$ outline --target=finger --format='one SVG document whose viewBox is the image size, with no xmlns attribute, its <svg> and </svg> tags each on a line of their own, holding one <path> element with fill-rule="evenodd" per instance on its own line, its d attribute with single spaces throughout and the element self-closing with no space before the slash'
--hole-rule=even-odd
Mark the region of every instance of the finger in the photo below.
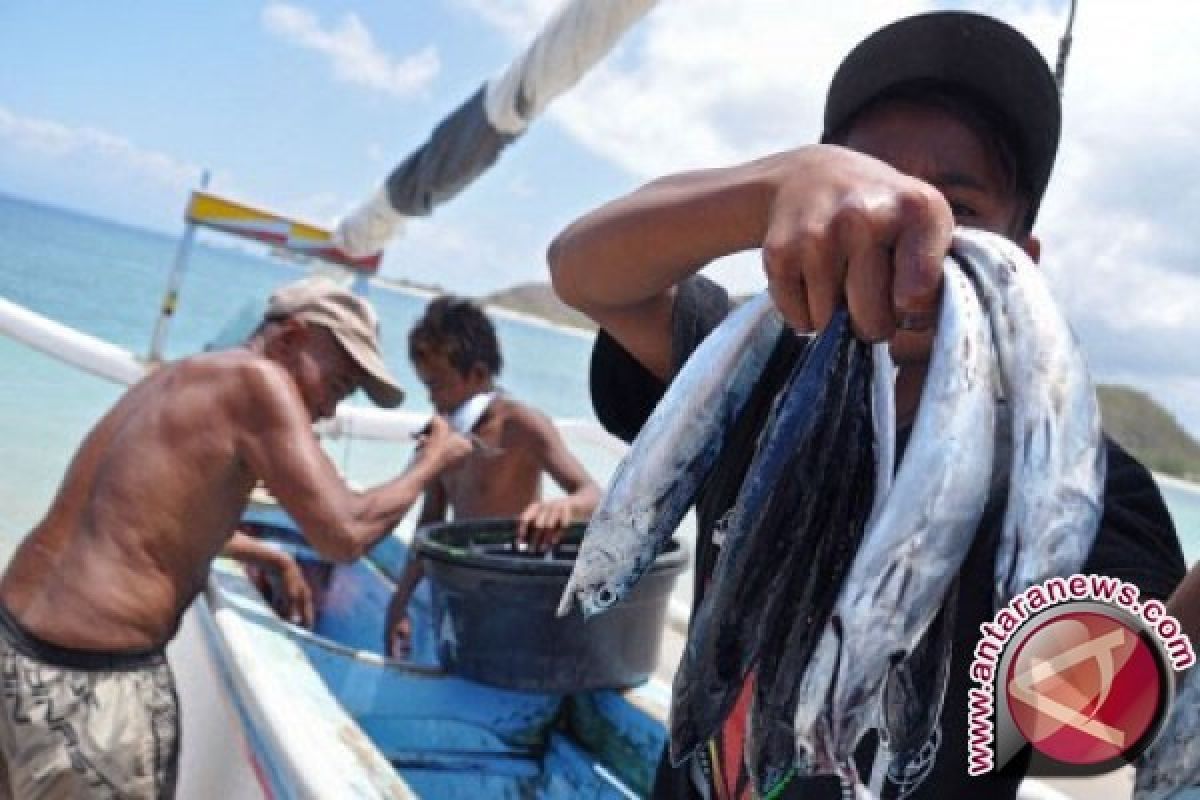
<svg viewBox="0 0 1200 800">
<path fill-rule="evenodd" d="M 523 511 L 518 518 L 516 540 L 518 544 L 522 545 L 526 544 L 530 533 L 530 528 L 536 514 L 536 506 L 530 506 Z"/>
<path fill-rule="evenodd" d="M 839 233 L 843 248 L 847 255 L 847 265 L 845 281 L 845 294 L 850 317 L 856 334 L 861 340 L 873 342 L 889 339 L 894 332 L 895 324 L 892 299 L 892 275 L 891 252 L 872 228 L 867 218 L 859 214 L 847 214 L 840 221 Z"/>
<path fill-rule="evenodd" d="M 305 588 L 302 599 L 302 614 L 304 622 L 304 626 L 311 629 L 315 622 L 315 610 L 311 591 Z"/>
<path fill-rule="evenodd" d="M 541 513 L 539 513 L 539 518 L 534 524 L 531 533 L 531 549 L 535 552 L 542 552 L 544 545 L 545 527 L 541 520 Z"/>
<path fill-rule="evenodd" d="M 539 515 L 538 524 L 538 537 L 537 552 L 545 552 L 551 545 L 551 539 L 555 526 L 555 512 L 553 507 L 545 507 Z"/>
<path fill-rule="evenodd" d="M 822 330 L 829 324 L 835 311 L 843 303 L 846 265 L 844 253 L 836 244 L 834 231 L 831 226 L 826 229 L 812 231 L 801 240 L 800 246 L 803 271 L 807 294 L 808 308 L 812 324 L 817 331 Z"/>
<path fill-rule="evenodd" d="M 425 444 L 428 440 L 432 431 L 433 423 L 432 419 L 411 434 L 412 439 L 416 442 L 416 446 L 419 448 Z"/>
<path fill-rule="evenodd" d="M 565 509 L 560 509 L 560 513 L 554 527 L 549 531 L 547 549 L 552 549 L 557 546 L 561 540 L 566 528 L 569 523 L 569 510 Z"/>
<path fill-rule="evenodd" d="M 768 283 L 768 289 L 774 305 L 786 322 L 795 330 L 805 332 L 813 330 L 812 318 L 809 309 L 807 289 L 800 266 L 785 238 L 785 234 L 779 234 L 772 231 L 764 243 L 762 251 L 763 264 Z"/>
<path fill-rule="evenodd" d="M 935 310 L 942 278 L 943 262 L 950 245 L 953 229 L 953 217 L 944 198 L 932 187 L 904 194 L 900 202 L 899 213 L 900 229 L 897 238 L 894 258 L 893 305 L 900 316 L 927 315 Z"/>
<path fill-rule="evenodd" d="M 560 527 L 561 511 L 558 506 L 552 505 L 545 509 L 543 518 L 541 521 L 541 545 L 540 550 L 543 552 L 553 546 L 553 542 L 557 529 Z"/>
</svg>

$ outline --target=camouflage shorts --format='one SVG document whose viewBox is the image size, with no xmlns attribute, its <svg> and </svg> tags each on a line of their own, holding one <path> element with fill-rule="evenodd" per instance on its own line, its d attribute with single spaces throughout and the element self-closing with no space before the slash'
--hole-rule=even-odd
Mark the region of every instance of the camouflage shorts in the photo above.
<svg viewBox="0 0 1200 800">
<path fill-rule="evenodd" d="M 174 796 L 180 738 L 178 704 L 172 674 L 162 652 L 127 655 L 111 655 L 62 649 L 36 639 L 20 628 L 7 611 L 0 605 L 0 799 L 117 798 L 170 798 Z"/>
</svg>

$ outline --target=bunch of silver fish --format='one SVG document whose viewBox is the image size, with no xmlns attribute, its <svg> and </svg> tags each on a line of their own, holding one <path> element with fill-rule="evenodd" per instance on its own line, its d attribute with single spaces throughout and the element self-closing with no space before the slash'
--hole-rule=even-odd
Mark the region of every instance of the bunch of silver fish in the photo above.
<svg viewBox="0 0 1200 800">
<path fill-rule="evenodd" d="M 940 715 L 947 677 L 956 577 L 973 542 L 992 479 L 998 397 L 1002 392 L 1012 421 L 1008 498 L 997 557 L 994 593 L 997 605 L 1046 578 L 1078 571 L 1091 548 L 1100 516 L 1105 461 L 1095 395 L 1080 350 L 1035 266 L 1010 242 L 992 234 L 960 229 L 945 264 L 942 305 L 925 383 L 907 447 L 895 473 L 894 372 L 885 346 L 870 348 L 854 339 L 844 311 L 811 343 L 776 398 L 733 507 L 718 527 L 722 543 L 710 586 L 696 612 L 673 688 L 670 755 L 678 762 L 695 752 L 721 726 L 750 675 L 755 676 L 745 759 L 760 794 L 791 773 L 841 775 L 848 792 L 863 793 L 851 756 L 867 729 L 879 729 L 900 773 L 924 744 Z M 576 599 L 586 615 L 602 611 L 620 600 L 660 553 L 712 468 L 784 328 L 765 293 L 742 306 L 707 338 L 688 361 L 633 444 L 589 526 L 559 609 L 564 614 Z"/>
</svg>

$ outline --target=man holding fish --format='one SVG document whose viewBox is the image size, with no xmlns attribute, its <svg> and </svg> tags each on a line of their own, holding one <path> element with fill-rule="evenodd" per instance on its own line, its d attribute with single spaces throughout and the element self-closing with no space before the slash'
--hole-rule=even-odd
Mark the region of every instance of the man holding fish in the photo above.
<svg viewBox="0 0 1200 800">
<path fill-rule="evenodd" d="M 665 176 L 584 216 L 560 234 L 547 254 L 557 292 L 601 325 L 592 360 L 593 403 L 606 428 L 628 440 L 637 435 L 683 364 L 732 309 L 727 293 L 696 273 L 716 257 L 761 248 L 770 299 L 789 328 L 802 332 L 823 331 L 845 314 L 859 340 L 887 343 L 896 367 L 894 401 L 900 447 L 921 403 L 944 283 L 951 279 L 943 267 L 958 225 L 1001 234 L 1036 261 L 1041 247 L 1031 230 L 1055 160 L 1062 117 L 1057 86 L 1043 58 L 1021 34 L 988 16 L 940 11 L 903 19 L 870 36 L 850 53 L 833 77 L 826 103 L 822 142 L 735 166 Z M 948 600 L 948 673 L 944 704 L 923 751 L 921 769 L 885 786 L 885 797 L 1013 799 L 1029 762 L 1022 757 L 986 778 L 967 778 L 967 673 L 973 647 L 1007 573 L 996 567 L 1004 511 L 990 503 L 961 567 L 957 598 Z M 1114 443 L 1104 440 L 1103 509 L 1082 571 L 1114 576 L 1137 585 L 1145 598 L 1167 599 L 1185 572 L 1181 549 L 1168 513 L 1148 472 Z M 763 428 L 775 422 L 771 402 L 808 344 L 784 331 L 759 350 L 766 363 L 735 406 L 741 410 L 696 497 L 698 520 L 695 596 L 699 607 L 718 560 L 722 537 Z M 654 797 L 746 799 L 755 793 L 743 753 L 754 675 L 752 671 L 711 740 L 677 765 L 663 759 Z M 837 779 L 789 774 L 759 793 L 776 798 L 840 798 Z M 867 735 L 856 753 L 859 774 L 877 773 L 875 736 Z M 929 453 L 939 442 L 914 434 L 907 448 Z M 762 313 L 753 300 L 743 315 Z"/>
</svg>

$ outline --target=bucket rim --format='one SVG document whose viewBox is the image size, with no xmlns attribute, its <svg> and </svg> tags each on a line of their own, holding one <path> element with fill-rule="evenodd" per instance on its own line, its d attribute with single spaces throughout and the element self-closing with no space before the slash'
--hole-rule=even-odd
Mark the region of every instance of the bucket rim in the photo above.
<svg viewBox="0 0 1200 800">
<path fill-rule="evenodd" d="M 568 558 L 555 556 L 549 560 L 522 554 L 509 556 L 493 552 L 482 552 L 451 544 L 444 540 L 448 534 L 461 534 L 465 531 L 477 536 L 482 535 L 498 545 L 515 540 L 516 520 L 510 517 L 486 517 L 468 520 L 439 522 L 419 528 L 414 535 L 414 551 L 418 556 L 454 566 L 530 575 L 566 576 L 574 566 L 574 553 Z M 679 574 L 686 567 L 687 551 L 677 540 L 670 539 L 667 547 L 656 559 L 647 572 Z M 577 522 L 569 526 L 556 551 L 565 546 L 574 552 L 588 527 L 586 522 Z"/>
</svg>

